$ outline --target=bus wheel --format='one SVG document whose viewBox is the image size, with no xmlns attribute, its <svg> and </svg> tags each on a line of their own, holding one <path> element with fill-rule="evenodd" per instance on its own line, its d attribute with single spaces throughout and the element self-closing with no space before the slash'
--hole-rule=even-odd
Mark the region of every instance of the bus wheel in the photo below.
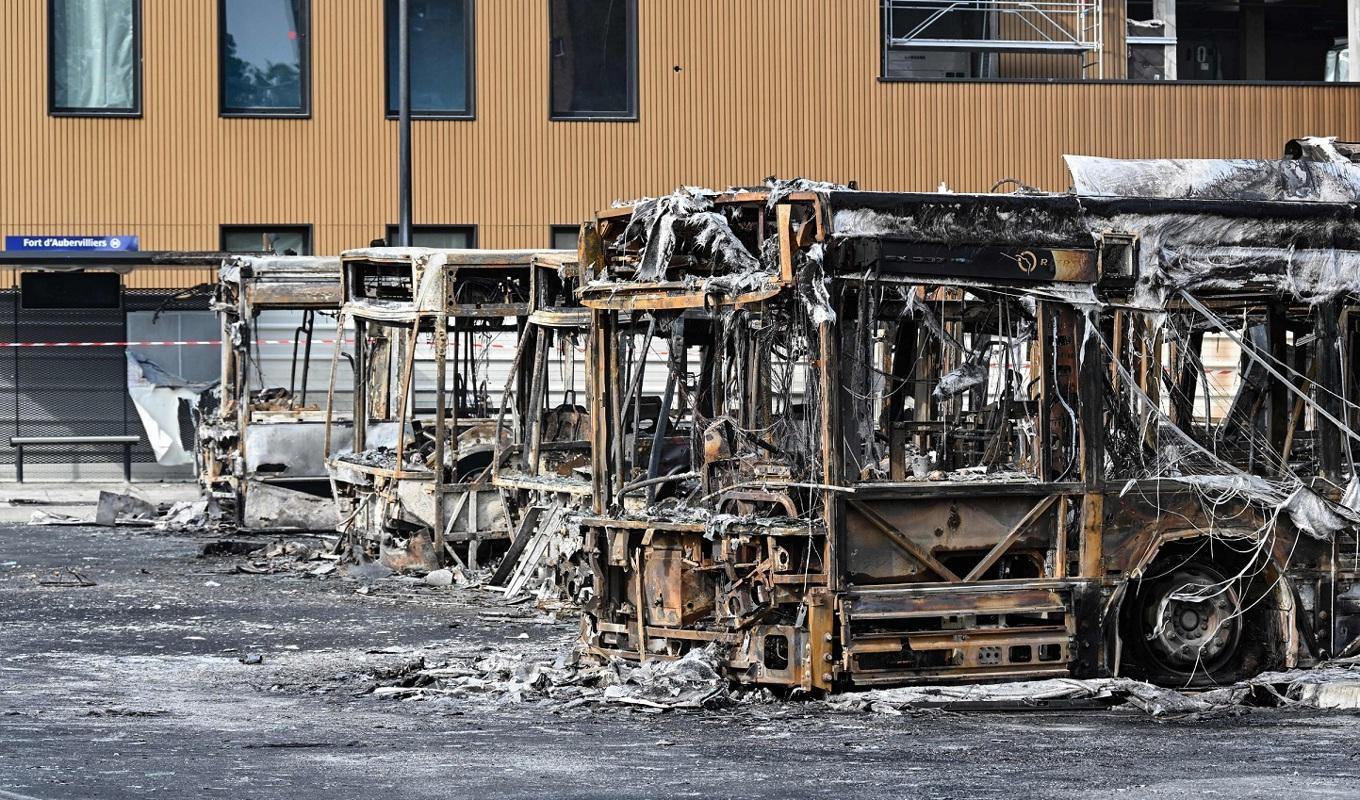
<svg viewBox="0 0 1360 800">
<path fill-rule="evenodd" d="M 1167 685 L 1191 685 L 1233 680 L 1259 662 L 1244 631 L 1247 617 L 1238 585 L 1214 565 L 1200 558 L 1171 558 L 1153 563 L 1142 580 L 1133 583 L 1121 610 L 1121 631 L 1128 674 Z"/>
</svg>

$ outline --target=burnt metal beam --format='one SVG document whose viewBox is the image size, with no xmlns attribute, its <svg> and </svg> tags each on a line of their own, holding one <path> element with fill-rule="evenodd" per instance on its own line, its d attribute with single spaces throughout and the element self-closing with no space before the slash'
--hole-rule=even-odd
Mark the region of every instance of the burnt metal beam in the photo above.
<svg viewBox="0 0 1360 800">
<path fill-rule="evenodd" d="M 899 529 L 868 506 L 852 498 L 846 503 L 888 537 L 890 541 L 941 578 L 952 583 L 961 582 L 959 576 L 908 537 Z"/>
</svg>

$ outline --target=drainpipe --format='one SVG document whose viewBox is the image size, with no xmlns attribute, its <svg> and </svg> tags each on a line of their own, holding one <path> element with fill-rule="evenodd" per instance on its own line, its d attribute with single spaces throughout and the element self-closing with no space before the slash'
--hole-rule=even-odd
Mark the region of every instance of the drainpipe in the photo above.
<svg viewBox="0 0 1360 800">
<path fill-rule="evenodd" d="M 409 0 L 398 0 L 398 29 L 399 159 L 399 204 L 397 245 L 406 247 L 411 245 L 412 196 L 411 175 L 410 60 L 409 23 Z"/>
</svg>

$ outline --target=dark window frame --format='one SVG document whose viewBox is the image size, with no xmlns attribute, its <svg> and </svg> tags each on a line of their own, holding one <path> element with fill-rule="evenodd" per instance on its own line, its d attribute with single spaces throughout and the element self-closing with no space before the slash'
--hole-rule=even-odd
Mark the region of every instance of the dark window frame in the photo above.
<svg viewBox="0 0 1360 800">
<path fill-rule="evenodd" d="M 549 226 L 549 235 L 548 246 L 555 249 L 556 243 L 556 235 L 570 231 L 570 234 L 578 238 L 579 245 L 580 224 L 554 224 Z"/>
<path fill-rule="evenodd" d="M 479 232 L 477 224 L 454 224 L 423 223 L 419 224 L 412 224 L 411 231 L 413 235 L 420 232 L 465 232 L 468 236 L 468 249 L 478 249 Z M 384 241 L 391 242 L 395 240 L 399 227 L 395 222 L 385 225 L 384 234 Z M 394 244 L 388 246 L 398 246 Z"/>
<path fill-rule="evenodd" d="M 226 238 L 228 233 L 237 233 L 245 231 L 279 232 L 302 233 L 306 245 L 305 249 L 312 252 L 299 254 L 300 256 L 313 254 L 315 250 L 314 225 L 310 223 L 294 224 L 272 224 L 268 223 L 252 224 L 233 223 L 219 225 L 219 252 L 241 252 L 228 250 L 226 246 Z"/>
<path fill-rule="evenodd" d="M 640 63 L 639 56 L 639 5 L 637 0 L 625 0 L 629 14 L 628 55 L 631 66 L 628 89 L 630 113 L 622 115 L 610 112 L 557 112 L 553 111 L 552 82 L 553 59 L 551 50 L 553 23 L 552 4 L 548 3 L 548 44 L 549 50 L 547 62 L 547 100 L 549 120 L 565 122 L 638 122 L 640 118 L 640 103 L 639 80 Z"/>
<path fill-rule="evenodd" d="M 298 3 L 298 20 L 299 36 L 302 40 L 299 50 L 300 70 L 300 106 L 294 109 L 256 108 L 235 108 L 227 106 L 227 94 L 225 60 L 225 39 L 227 34 L 226 5 L 231 0 L 217 0 L 216 64 L 218 91 L 218 116 L 225 118 L 277 118 L 306 119 L 311 117 L 312 94 L 311 89 L 312 67 L 311 49 L 312 29 L 311 0 L 291 0 Z"/>
<path fill-rule="evenodd" d="M 433 120 L 471 121 L 476 119 L 476 0 L 456 0 L 465 4 L 465 64 L 467 112 L 431 111 L 418 111 L 412 108 L 411 119 Z M 395 19 L 388 18 L 386 0 L 383 1 L 384 30 L 383 66 L 382 76 L 385 119 L 396 120 L 399 116 L 389 90 L 391 83 L 389 54 L 387 50 L 390 33 L 389 26 L 395 26 Z"/>
<path fill-rule="evenodd" d="M 48 0 L 46 21 L 47 29 L 47 92 L 48 114 L 53 117 L 95 117 L 140 118 L 143 114 L 143 63 L 142 0 L 131 0 L 134 56 L 133 61 L 133 102 L 131 107 L 124 109 L 66 108 L 57 106 L 55 80 L 56 64 L 55 31 L 53 20 L 57 0 Z"/>
</svg>

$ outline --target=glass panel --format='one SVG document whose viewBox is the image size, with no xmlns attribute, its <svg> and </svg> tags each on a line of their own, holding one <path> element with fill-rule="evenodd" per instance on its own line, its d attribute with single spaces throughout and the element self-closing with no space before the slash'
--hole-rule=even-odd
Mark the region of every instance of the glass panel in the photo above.
<svg viewBox="0 0 1360 800">
<path fill-rule="evenodd" d="M 413 114 L 470 114 L 470 48 L 468 0 L 410 0 L 411 104 Z M 398 113 L 398 17 L 396 0 L 386 0 L 387 66 L 387 109 L 390 114 Z"/>
<path fill-rule="evenodd" d="M 472 247 L 473 229 L 469 226 L 413 226 L 411 237 L 412 246 L 440 249 L 468 249 Z M 396 225 L 388 225 L 386 242 L 393 244 L 397 241 L 398 229 Z"/>
<path fill-rule="evenodd" d="M 279 255 L 310 255 L 310 249 L 307 232 L 303 229 L 233 228 L 222 232 L 222 247 L 225 252 L 271 253 Z"/>
<path fill-rule="evenodd" d="M 100 109 L 105 110 L 134 110 L 135 53 L 133 0 L 55 0 L 51 6 L 53 106 L 57 110 Z"/>
<path fill-rule="evenodd" d="M 553 226 L 551 232 L 551 247 L 555 249 L 577 250 L 578 246 L 579 228 L 576 226 L 567 226 Z"/>
<path fill-rule="evenodd" d="M 470 247 L 470 237 L 467 230 L 413 230 L 412 235 L 413 246 L 446 249 L 465 249 Z"/>
<path fill-rule="evenodd" d="M 633 39 L 635 30 L 634 3 L 630 0 L 552 0 L 550 20 L 551 110 L 553 116 L 579 117 L 626 117 L 635 114 L 632 95 L 634 64 Z"/>
<path fill-rule="evenodd" d="M 217 341 L 220 337 L 220 325 L 215 312 L 186 310 L 174 311 L 131 311 L 127 312 L 128 339 L 135 342 L 198 341 Z M 220 379 L 220 364 L 216 350 L 207 345 L 127 345 L 127 351 L 152 362 L 167 372 L 191 382 L 204 383 Z"/>
<path fill-rule="evenodd" d="M 223 0 L 225 8 L 221 59 L 224 91 L 224 110 L 278 110 L 297 111 L 303 109 L 303 41 L 306 31 L 300 29 L 302 0 Z"/>
</svg>

